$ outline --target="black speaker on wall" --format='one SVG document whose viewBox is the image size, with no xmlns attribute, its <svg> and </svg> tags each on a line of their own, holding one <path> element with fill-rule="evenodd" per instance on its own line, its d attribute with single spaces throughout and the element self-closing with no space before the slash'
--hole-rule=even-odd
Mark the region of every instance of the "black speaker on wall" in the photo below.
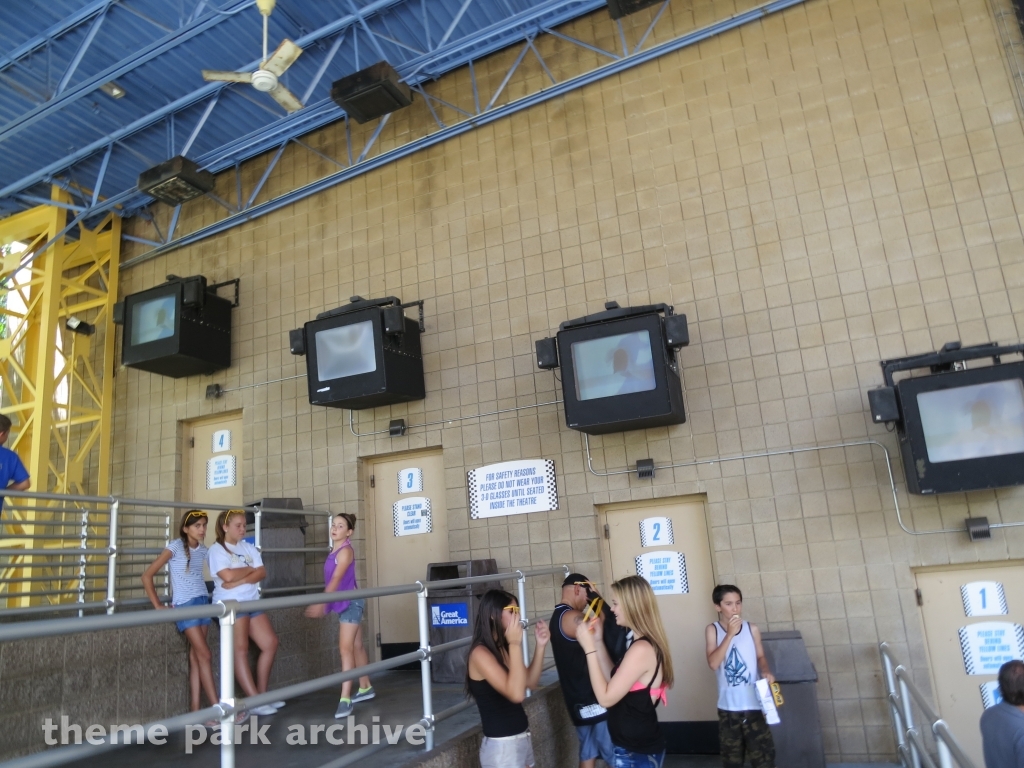
<svg viewBox="0 0 1024 768">
<path fill-rule="evenodd" d="M 612 19 L 618 19 L 639 11 L 650 6 L 663 2 L 663 0 L 607 0 L 610 15 Z"/>
<path fill-rule="evenodd" d="M 366 68 L 338 80 L 332 84 L 331 98 L 354 119 L 361 124 L 412 104 L 412 91 L 401 79 L 396 70 L 387 61 L 381 61 Z"/>
</svg>

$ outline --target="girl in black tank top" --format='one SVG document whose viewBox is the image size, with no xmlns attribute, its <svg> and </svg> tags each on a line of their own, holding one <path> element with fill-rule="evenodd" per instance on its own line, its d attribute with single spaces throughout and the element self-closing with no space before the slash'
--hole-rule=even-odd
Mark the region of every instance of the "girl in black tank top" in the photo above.
<svg viewBox="0 0 1024 768">
<path fill-rule="evenodd" d="M 539 683 L 545 649 L 550 637 L 546 623 L 539 619 L 535 629 L 536 647 L 530 667 L 525 666 L 522 649 L 523 628 L 520 619 L 518 602 L 514 596 L 501 590 L 490 590 L 483 596 L 479 605 L 467 667 L 467 691 L 475 699 L 480 713 L 484 737 L 480 751 L 481 768 L 527 768 L 534 765 L 527 718 L 522 705 L 527 688 L 535 689 Z"/>
<path fill-rule="evenodd" d="M 658 703 L 667 702 L 667 690 L 673 683 L 673 670 L 666 637 L 653 591 L 648 583 L 639 576 L 630 576 L 612 584 L 612 598 L 610 606 L 619 624 L 633 630 L 635 639 L 620 664 L 614 667 L 602 642 L 598 622 L 594 620 L 577 631 L 577 638 L 585 652 L 591 684 L 598 702 L 609 710 L 608 727 L 615 750 L 615 768 L 661 768 L 665 752 L 665 741 L 658 723 L 656 708 Z"/>
</svg>

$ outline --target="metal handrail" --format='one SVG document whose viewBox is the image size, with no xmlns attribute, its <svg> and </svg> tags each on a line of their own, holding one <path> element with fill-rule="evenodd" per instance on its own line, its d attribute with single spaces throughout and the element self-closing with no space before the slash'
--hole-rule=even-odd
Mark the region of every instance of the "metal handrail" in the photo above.
<svg viewBox="0 0 1024 768">
<path fill-rule="evenodd" d="M 172 510 L 199 508 L 215 513 L 240 507 L 220 504 L 201 504 L 165 500 L 62 494 L 5 490 L 9 509 L 45 512 L 64 517 L 73 515 L 75 519 L 25 520 L 8 519 L 0 523 L 0 558 L 32 557 L 33 563 L 21 565 L 11 561 L 8 565 L 19 569 L 23 577 L 0 579 L 0 584 L 25 584 L 21 591 L 0 593 L 0 600 L 16 601 L 14 607 L 0 608 L 0 620 L 48 612 L 84 611 L 102 608 L 113 614 L 120 605 L 139 604 L 133 600 L 127 602 L 120 595 L 137 593 L 139 572 L 128 573 L 131 583 L 118 582 L 125 570 L 149 564 L 140 558 L 160 554 L 171 535 Z M 262 553 L 326 554 L 330 547 L 323 546 L 266 548 L 262 546 L 264 512 L 325 519 L 328 529 L 333 519 L 332 512 L 314 509 L 297 510 L 263 506 L 258 503 L 241 507 L 253 514 L 255 547 Z M 74 592 L 59 593 L 52 587 L 68 583 L 67 571 L 77 569 L 78 601 L 73 603 L 61 601 L 61 595 L 74 596 Z M 83 593 L 97 589 L 100 583 L 106 591 L 106 603 L 86 602 Z M 2 532 L 15 526 L 39 528 L 49 532 L 24 534 Z M 86 569 L 103 567 L 101 560 L 105 560 L 106 579 Z M 36 590 L 30 587 L 34 582 L 51 588 Z M 22 548 L 10 544 L 21 541 L 29 546 Z M 162 522 L 139 522 L 138 518 L 153 520 L 157 518 Z M 45 506 L 46 501 L 63 503 L 56 506 Z M 165 581 L 162 585 L 166 596 L 169 586 Z M 50 541 L 56 546 L 39 546 Z M 44 605 L 31 605 L 41 599 Z"/>
<path fill-rule="evenodd" d="M 571 568 L 563 565 L 525 571 L 521 569 L 509 572 L 454 580 L 420 581 L 411 584 L 245 601 L 222 601 L 211 605 L 39 621 L 0 626 L 0 643 L 97 631 L 158 625 L 190 619 L 217 618 L 220 624 L 220 702 L 208 708 L 149 723 L 143 726 L 145 732 L 160 724 L 170 733 L 216 718 L 220 721 L 220 768 L 235 768 L 234 715 L 237 711 L 310 693 L 370 674 L 420 661 L 424 716 L 419 722 L 425 729 L 425 751 L 433 750 L 434 724 L 470 706 L 465 702 L 435 714 L 433 710 L 430 665 L 433 654 L 470 644 L 470 637 L 431 648 L 429 642 L 429 613 L 427 598 L 430 588 L 446 588 L 513 579 L 517 580 L 522 621 L 525 627 L 536 622 L 526 618 L 525 583 L 527 578 L 560 573 L 567 576 Z M 398 595 L 417 594 L 417 617 L 420 639 L 419 648 L 409 653 L 342 672 L 291 685 L 253 697 L 237 699 L 234 694 L 234 625 L 237 615 L 255 610 L 270 610 L 301 607 L 345 600 Z M 59 747 L 3 763 L 1 768 L 50 768 L 115 748 L 108 735 L 104 742 Z M 524 662 L 530 663 L 528 649 L 524 641 Z"/>
<path fill-rule="evenodd" d="M 921 768 L 922 764 L 928 768 L 975 768 L 973 761 L 969 758 L 945 721 L 941 719 L 913 681 L 909 669 L 895 661 L 889 643 L 881 642 L 879 648 L 883 664 L 888 702 L 897 744 L 897 754 L 903 768 Z M 930 731 L 936 742 L 938 762 L 928 752 L 922 734 L 915 725 L 913 708 L 915 704 L 928 722 Z"/>
</svg>

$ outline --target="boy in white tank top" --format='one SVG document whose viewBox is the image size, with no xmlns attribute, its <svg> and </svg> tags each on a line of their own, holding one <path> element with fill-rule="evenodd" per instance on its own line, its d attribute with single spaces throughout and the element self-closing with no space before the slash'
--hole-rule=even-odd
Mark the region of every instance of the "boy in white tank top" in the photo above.
<svg viewBox="0 0 1024 768">
<path fill-rule="evenodd" d="M 753 768 L 775 768 L 775 752 L 773 740 L 761 709 L 755 686 L 756 679 L 762 677 L 773 683 L 774 679 L 765 657 L 758 627 L 741 619 L 742 593 L 735 585 L 717 585 L 713 592 L 713 601 L 719 614 L 719 621 L 706 627 L 706 647 L 708 663 L 717 676 L 719 693 L 718 704 L 720 748 L 724 768 L 743 768 L 745 760 L 749 760 Z"/>
</svg>

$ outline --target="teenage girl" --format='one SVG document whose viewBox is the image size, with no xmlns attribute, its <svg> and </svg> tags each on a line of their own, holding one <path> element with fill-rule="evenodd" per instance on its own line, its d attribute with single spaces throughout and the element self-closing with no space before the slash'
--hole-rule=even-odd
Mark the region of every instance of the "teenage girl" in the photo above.
<svg viewBox="0 0 1024 768">
<path fill-rule="evenodd" d="M 215 583 L 213 602 L 230 600 L 251 601 L 259 599 L 258 583 L 267 575 L 260 554 L 254 545 L 242 540 L 246 533 L 246 515 L 242 509 L 222 511 L 216 522 L 216 542 L 209 550 L 209 567 Z M 247 697 L 267 692 L 270 675 L 278 645 L 278 639 L 267 616 L 261 611 L 237 614 L 234 629 L 235 657 L 235 678 Z M 257 662 L 257 677 L 255 683 L 248 662 L 248 650 L 250 637 L 261 650 Z M 283 700 L 250 709 L 250 714 L 271 715 L 286 704 Z"/>
<path fill-rule="evenodd" d="M 535 626 L 536 648 L 530 666 L 526 667 L 523 656 L 522 643 L 523 630 L 518 603 L 514 596 L 502 590 L 488 590 L 479 604 L 467 666 L 467 689 L 476 701 L 480 714 L 484 736 L 479 753 L 481 768 L 529 768 L 535 764 L 527 718 L 522 705 L 527 688 L 536 689 L 542 671 L 545 648 L 550 638 L 547 624 L 540 619 Z"/>
<path fill-rule="evenodd" d="M 621 662 L 614 667 L 604 646 L 598 618 L 577 631 L 577 638 L 585 653 L 592 687 L 599 704 L 609 709 L 608 726 L 614 748 L 615 764 L 612 768 L 661 768 L 665 755 L 666 743 L 658 723 L 656 707 L 659 702 L 667 704 L 667 691 L 673 684 L 673 669 L 667 639 L 653 591 L 648 582 L 639 576 L 628 576 L 612 584 L 611 607 L 618 624 L 632 630 L 634 638 Z"/>
<path fill-rule="evenodd" d="M 203 574 L 208 549 L 204 544 L 208 522 L 207 513 L 194 509 L 185 513 L 179 525 L 179 538 L 169 542 L 161 554 L 154 560 L 141 577 L 146 593 L 155 609 L 168 608 L 158 597 L 154 585 L 154 575 L 169 562 L 169 574 L 172 596 L 172 606 L 176 608 L 211 604 Z M 211 656 L 207 635 L 211 618 L 176 621 L 176 627 L 189 641 L 190 699 L 191 712 L 201 709 L 201 691 L 205 692 L 211 705 L 220 701 L 212 673 Z"/>
<path fill-rule="evenodd" d="M 358 599 L 309 606 L 304 614 L 311 618 L 320 618 L 326 613 L 337 613 L 339 618 L 339 648 L 343 672 L 370 663 L 363 641 L 361 622 L 365 607 L 365 599 Z M 356 520 L 354 514 L 342 513 L 333 518 L 330 533 L 334 548 L 324 563 L 325 592 L 348 591 L 357 589 L 355 569 L 355 557 L 351 542 Z M 375 693 L 368 676 L 363 675 L 359 680 L 359 688 L 355 697 L 351 696 L 352 681 L 342 683 L 341 696 L 334 718 L 342 718 L 352 713 L 355 703 L 374 698 Z"/>
</svg>

